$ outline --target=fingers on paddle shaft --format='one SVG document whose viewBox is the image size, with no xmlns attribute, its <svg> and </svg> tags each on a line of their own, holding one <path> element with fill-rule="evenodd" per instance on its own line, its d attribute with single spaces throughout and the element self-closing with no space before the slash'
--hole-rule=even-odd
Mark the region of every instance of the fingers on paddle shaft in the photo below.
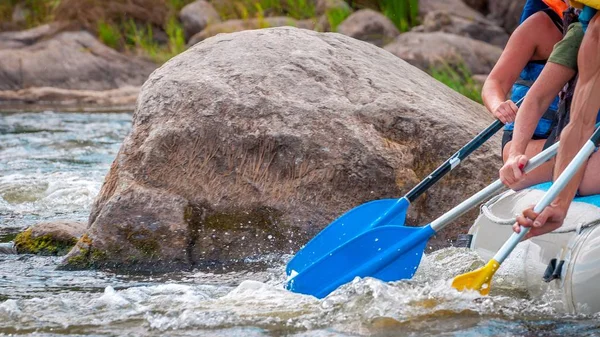
<svg viewBox="0 0 600 337">
<path fill-rule="evenodd" d="M 477 270 L 455 277 L 451 286 L 460 291 L 467 290 L 476 290 L 482 295 L 488 295 L 491 287 L 491 281 L 493 276 L 500 265 L 498 262 L 492 259 L 483 267 Z"/>
</svg>

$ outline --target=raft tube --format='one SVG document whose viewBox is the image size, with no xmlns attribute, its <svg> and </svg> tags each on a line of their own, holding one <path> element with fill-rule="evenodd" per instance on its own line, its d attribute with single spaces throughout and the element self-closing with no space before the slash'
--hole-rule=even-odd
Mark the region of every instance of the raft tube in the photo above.
<svg viewBox="0 0 600 337">
<path fill-rule="evenodd" d="M 600 312 L 600 225 L 600 195 L 574 198 L 562 227 L 550 233 L 519 243 L 515 250 L 507 260 L 514 269 L 509 271 L 519 276 L 530 296 L 564 304 L 564 310 L 571 313 L 586 314 Z M 476 251 L 483 260 L 489 260 L 509 237 L 512 233 L 512 226 L 516 215 L 526 208 L 537 203 L 550 187 L 550 183 L 544 183 L 518 192 L 508 191 L 494 198 L 482 205 L 480 215 L 468 232 L 473 236 L 469 247 Z"/>
</svg>

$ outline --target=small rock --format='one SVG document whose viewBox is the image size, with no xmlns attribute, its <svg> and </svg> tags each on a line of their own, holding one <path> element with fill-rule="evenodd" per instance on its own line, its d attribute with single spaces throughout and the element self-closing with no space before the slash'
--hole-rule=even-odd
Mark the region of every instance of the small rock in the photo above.
<svg viewBox="0 0 600 337">
<path fill-rule="evenodd" d="M 519 24 L 521 13 L 524 7 L 525 1 L 519 0 L 489 0 L 489 12 L 488 19 L 496 22 L 502 27 L 509 33 L 513 32 Z"/>
<path fill-rule="evenodd" d="M 326 14 L 330 10 L 340 10 L 349 12 L 353 11 L 346 1 L 342 0 L 317 0 L 315 11 L 316 15 L 318 16 Z"/>
<path fill-rule="evenodd" d="M 354 13 L 341 23 L 337 29 L 339 33 L 364 41 L 368 42 L 381 47 L 390 42 L 400 33 L 392 21 L 384 15 L 371 9 L 363 9 Z"/>
<path fill-rule="evenodd" d="M 484 15 L 472 8 L 468 6 L 461 0 L 419 0 L 419 12 L 422 17 L 426 16 L 428 12 L 439 11 L 445 11 L 453 15 L 465 18 L 467 19 L 484 18 Z"/>
<path fill-rule="evenodd" d="M 43 222 L 35 225 L 18 234 L 14 241 L 16 250 L 20 254 L 55 255 L 64 255 L 73 247 L 86 230 L 86 224 L 82 222 L 68 221 L 56 221 L 52 222 Z"/>
<path fill-rule="evenodd" d="M 204 29 L 209 25 L 221 22 L 221 19 L 218 13 L 215 9 L 212 4 L 204 0 L 198 0 L 183 7 L 179 14 L 179 18 L 182 22 L 186 41 L 194 35 Z"/>
</svg>

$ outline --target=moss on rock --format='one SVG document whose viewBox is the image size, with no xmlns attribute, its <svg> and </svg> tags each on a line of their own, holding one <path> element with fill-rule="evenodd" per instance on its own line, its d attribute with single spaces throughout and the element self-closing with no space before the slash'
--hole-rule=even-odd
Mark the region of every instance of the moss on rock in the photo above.
<svg viewBox="0 0 600 337">
<path fill-rule="evenodd" d="M 49 256 L 50 255 L 57 256 L 64 255 L 78 242 L 75 238 L 68 240 L 60 240 L 50 235 L 46 235 L 36 236 L 32 235 L 32 229 L 30 228 L 20 233 L 15 238 L 15 246 L 19 254 L 32 254 Z"/>
</svg>

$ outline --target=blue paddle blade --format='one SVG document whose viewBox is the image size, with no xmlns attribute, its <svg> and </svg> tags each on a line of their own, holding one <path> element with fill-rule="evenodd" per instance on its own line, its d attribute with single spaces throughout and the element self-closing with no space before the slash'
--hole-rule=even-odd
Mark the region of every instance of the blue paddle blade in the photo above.
<svg viewBox="0 0 600 337">
<path fill-rule="evenodd" d="M 298 273 L 302 271 L 312 264 L 347 242 L 373 228 L 386 225 L 403 226 L 404 224 L 407 210 L 410 204 L 406 198 L 399 199 L 384 199 L 369 202 L 356 207 L 345 213 L 325 228 L 303 247 L 296 254 L 288 263 L 286 267 L 286 272 L 288 277 L 293 270 Z M 390 212 L 394 213 L 385 217 Z"/>
<path fill-rule="evenodd" d="M 292 270 L 292 275 L 286 284 L 286 288 L 291 291 L 304 294 L 312 295 L 318 298 L 323 298 L 340 286 L 350 281 L 356 277 L 373 277 L 386 281 L 393 281 L 412 278 L 418 267 L 426 244 L 435 231 L 428 225 L 424 227 L 382 226 L 368 231 L 347 242 L 298 273 Z"/>
</svg>

